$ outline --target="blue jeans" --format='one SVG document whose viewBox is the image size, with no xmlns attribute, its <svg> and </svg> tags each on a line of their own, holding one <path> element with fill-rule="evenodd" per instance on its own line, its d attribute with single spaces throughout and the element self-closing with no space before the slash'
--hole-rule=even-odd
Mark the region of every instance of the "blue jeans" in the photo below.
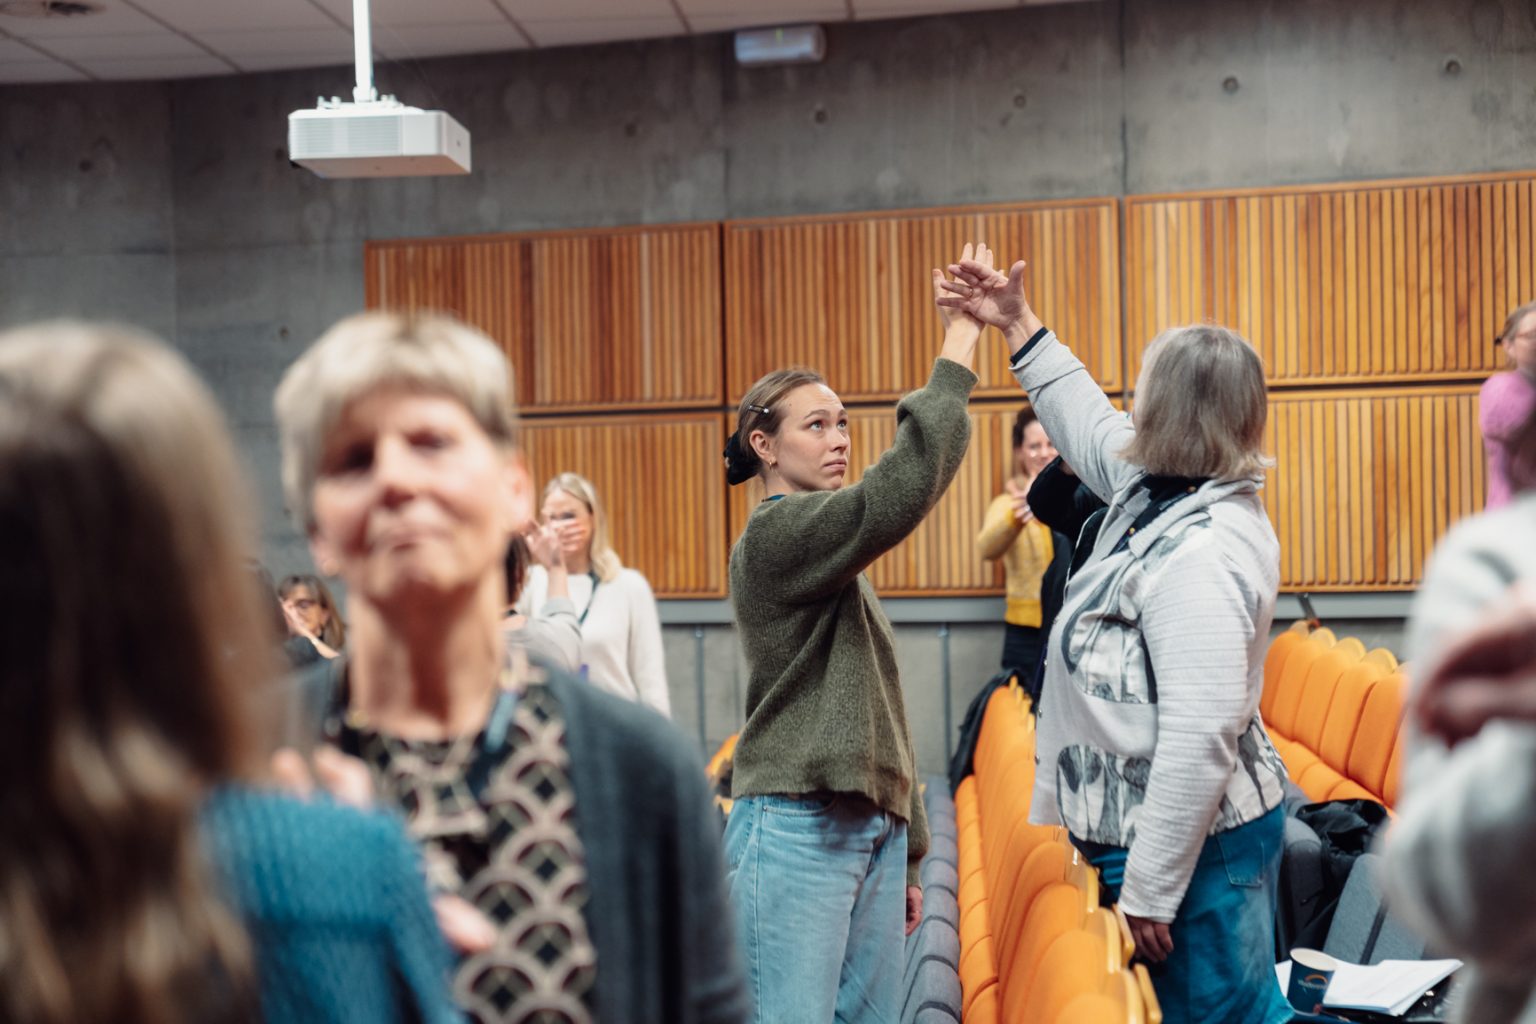
<svg viewBox="0 0 1536 1024">
<path fill-rule="evenodd" d="M 1206 838 L 1189 886 L 1171 927 L 1174 951 L 1164 963 L 1147 965 L 1167 1024 L 1278 1024 L 1292 1020 L 1295 1014 L 1280 989 L 1275 973 L 1274 924 L 1280 858 L 1283 846 L 1283 808 L 1277 808 L 1258 820 Z M 1119 900 L 1126 850 L 1079 842 L 1092 863 L 1101 869 L 1105 888 L 1113 900 Z"/>
<path fill-rule="evenodd" d="M 760 1024 L 820 1024 L 833 1021 L 896 1024 L 900 1011 L 904 948 L 907 824 L 857 794 L 816 793 L 798 797 L 771 795 L 737 798 L 726 826 L 725 843 L 730 897 L 741 934 L 755 1021 Z"/>
</svg>

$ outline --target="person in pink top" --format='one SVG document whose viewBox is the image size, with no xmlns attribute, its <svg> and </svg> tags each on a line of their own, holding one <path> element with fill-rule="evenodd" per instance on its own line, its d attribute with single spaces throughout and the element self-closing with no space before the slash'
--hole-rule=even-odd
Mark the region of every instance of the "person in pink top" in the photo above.
<svg viewBox="0 0 1536 1024">
<path fill-rule="evenodd" d="M 1513 367 L 1512 371 L 1495 374 L 1485 382 L 1480 393 L 1480 423 L 1488 459 L 1487 508 L 1492 509 L 1508 505 L 1514 491 L 1509 475 L 1510 459 L 1508 443 L 1513 434 L 1536 408 L 1536 300 L 1525 304 L 1511 312 L 1498 339 Z"/>
</svg>

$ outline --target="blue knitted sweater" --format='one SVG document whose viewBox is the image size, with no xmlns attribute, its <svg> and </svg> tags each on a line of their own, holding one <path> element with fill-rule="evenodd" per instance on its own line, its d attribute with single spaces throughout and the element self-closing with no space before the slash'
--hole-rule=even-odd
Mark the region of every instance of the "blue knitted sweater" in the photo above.
<svg viewBox="0 0 1536 1024">
<path fill-rule="evenodd" d="M 236 786 L 218 788 L 205 805 L 201 822 L 208 850 L 232 906 L 242 917 L 252 938 L 264 1020 L 289 1024 L 344 1022 L 375 1024 L 409 1021 L 458 1022 L 463 1019 L 452 1004 L 448 986 L 450 960 L 429 905 L 416 851 L 396 821 L 382 814 L 367 814 L 326 802 L 304 803 L 284 796 Z"/>
</svg>

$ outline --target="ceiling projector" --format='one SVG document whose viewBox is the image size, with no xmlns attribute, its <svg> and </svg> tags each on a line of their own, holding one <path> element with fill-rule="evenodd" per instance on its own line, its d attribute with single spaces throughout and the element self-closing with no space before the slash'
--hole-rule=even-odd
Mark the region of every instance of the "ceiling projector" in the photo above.
<svg viewBox="0 0 1536 1024">
<path fill-rule="evenodd" d="M 369 0 L 353 0 L 356 79 L 352 102 L 321 98 L 314 109 L 294 111 L 288 118 L 289 159 L 323 178 L 365 178 L 467 174 L 471 172 L 470 133 L 449 114 L 406 106 L 391 96 L 379 97 L 373 81 Z"/>
<path fill-rule="evenodd" d="M 288 120 L 290 160 L 324 178 L 352 178 L 468 174 L 471 170 L 470 133 L 449 114 L 406 106 L 388 96 L 374 102 L 350 103 L 322 99 L 316 109 L 293 111 Z"/>
</svg>

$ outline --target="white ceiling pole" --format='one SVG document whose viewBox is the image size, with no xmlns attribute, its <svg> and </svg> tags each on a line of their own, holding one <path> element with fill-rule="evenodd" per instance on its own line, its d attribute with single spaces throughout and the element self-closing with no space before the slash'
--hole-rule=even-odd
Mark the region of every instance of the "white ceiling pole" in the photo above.
<svg viewBox="0 0 1536 1024">
<path fill-rule="evenodd" d="M 371 29 L 369 9 L 369 0 L 353 0 L 355 65 L 356 65 L 356 82 L 354 90 L 354 101 L 358 103 L 368 103 L 377 100 L 377 94 L 373 82 L 373 61 L 371 49 Z"/>
</svg>

